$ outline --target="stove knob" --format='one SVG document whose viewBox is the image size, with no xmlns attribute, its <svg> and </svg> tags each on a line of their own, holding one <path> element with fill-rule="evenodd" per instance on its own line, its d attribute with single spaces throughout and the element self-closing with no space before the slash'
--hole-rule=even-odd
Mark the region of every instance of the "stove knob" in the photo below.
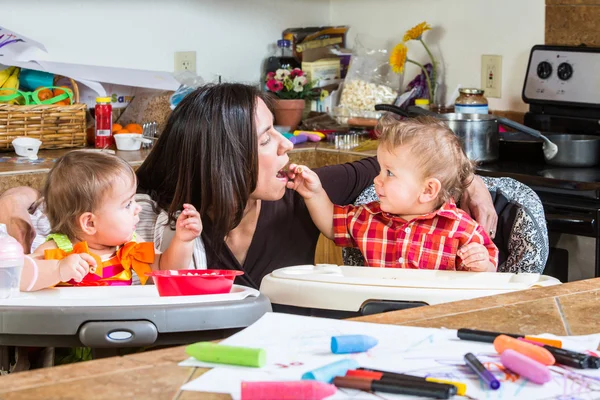
<svg viewBox="0 0 600 400">
<path fill-rule="evenodd" d="M 567 63 L 561 63 L 558 67 L 557 72 L 558 78 L 564 81 L 565 81 L 571 78 L 571 77 L 573 73 L 573 69 L 571 65 Z"/>
<path fill-rule="evenodd" d="M 552 66 L 549 62 L 545 61 L 543 61 L 538 64 L 537 69 L 537 74 L 539 78 L 543 79 L 547 79 L 552 73 Z"/>
</svg>

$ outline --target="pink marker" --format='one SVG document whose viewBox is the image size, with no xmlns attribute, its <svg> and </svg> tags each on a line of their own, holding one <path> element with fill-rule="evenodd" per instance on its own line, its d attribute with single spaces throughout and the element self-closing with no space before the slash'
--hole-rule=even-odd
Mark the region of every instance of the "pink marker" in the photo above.
<svg viewBox="0 0 600 400">
<path fill-rule="evenodd" d="M 241 391 L 241 400 L 266 400 L 275 399 L 298 400 L 311 399 L 320 400 L 335 394 L 337 390 L 334 385 L 318 381 L 310 380 L 305 380 L 301 381 L 287 381 L 265 382 L 242 382 Z"/>
<path fill-rule="evenodd" d="M 500 356 L 503 366 L 537 384 L 543 384 L 551 380 L 551 372 L 546 366 L 538 362 L 511 349 L 506 349 Z"/>
</svg>

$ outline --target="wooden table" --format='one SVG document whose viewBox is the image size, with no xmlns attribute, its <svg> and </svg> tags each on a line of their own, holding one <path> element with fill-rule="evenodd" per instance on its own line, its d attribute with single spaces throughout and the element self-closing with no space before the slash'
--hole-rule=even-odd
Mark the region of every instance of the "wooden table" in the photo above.
<svg viewBox="0 0 600 400">
<path fill-rule="evenodd" d="M 582 335 L 600 332 L 600 277 L 561 285 L 432 306 L 374 315 L 354 319 L 366 322 L 426 327 L 469 328 L 517 333 L 552 333 L 558 335 Z M 50 368 L 18 373 L 0 377 L 0 400 L 27 399 L 84 399 L 88 400 L 105 399 L 202 399 L 213 400 L 230 399 L 228 395 L 193 392 L 182 392 L 178 389 L 185 383 L 196 378 L 205 372 L 204 368 L 180 367 L 176 364 L 186 358 L 183 346 L 120 357 L 109 358 Z"/>
</svg>

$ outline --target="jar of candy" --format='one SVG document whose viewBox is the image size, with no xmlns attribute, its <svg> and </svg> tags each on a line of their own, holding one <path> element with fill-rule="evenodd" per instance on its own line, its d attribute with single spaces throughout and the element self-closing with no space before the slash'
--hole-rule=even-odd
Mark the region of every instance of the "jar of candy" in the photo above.
<svg viewBox="0 0 600 400">
<path fill-rule="evenodd" d="M 105 148 L 113 145 L 112 126 L 112 106 L 110 97 L 96 97 L 95 116 L 95 148 Z"/>
</svg>

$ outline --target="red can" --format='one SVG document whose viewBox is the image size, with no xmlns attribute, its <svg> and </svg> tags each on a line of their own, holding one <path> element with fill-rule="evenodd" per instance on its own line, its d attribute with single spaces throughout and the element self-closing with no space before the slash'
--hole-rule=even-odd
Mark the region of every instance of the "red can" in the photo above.
<svg viewBox="0 0 600 400">
<path fill-rule="evenodd" d="M 112 146 L 114 142 L 114 139 L 112 135 L 112 112 L 111 97 L 99 97 L 96 99 L 95 114 L 95 148 L 104 148 Z"/>
</svg>

